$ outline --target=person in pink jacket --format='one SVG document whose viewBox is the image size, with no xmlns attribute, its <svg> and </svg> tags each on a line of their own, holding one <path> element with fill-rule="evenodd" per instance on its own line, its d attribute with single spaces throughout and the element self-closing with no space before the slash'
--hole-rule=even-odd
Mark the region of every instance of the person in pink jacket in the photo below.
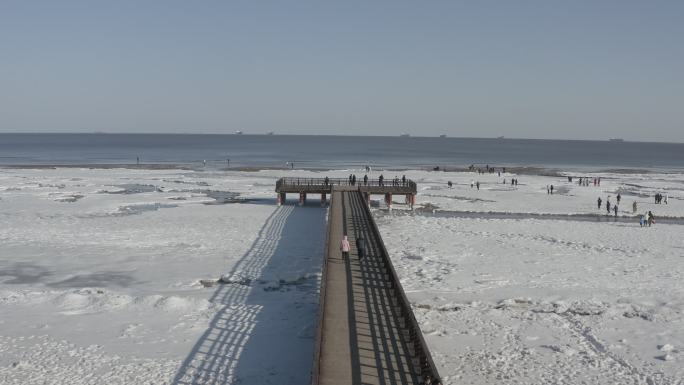
<svg viewBox="0 0 684 385">
<path fill-rule="evenodd" d="M 347 235 L 345 235 L 342 240 L 340 246 L 343 256 L 343 258 L 348 258 L 350 249 L 350 243 L 349 243 Z"/>
</svg>

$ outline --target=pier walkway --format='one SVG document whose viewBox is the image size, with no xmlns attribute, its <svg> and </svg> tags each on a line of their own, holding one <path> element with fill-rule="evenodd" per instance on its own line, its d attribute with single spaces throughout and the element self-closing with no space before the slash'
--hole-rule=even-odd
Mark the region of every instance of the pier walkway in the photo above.
<svg viewBox="0 0 684 385">
<path fill-rule="evenodd" d="M 405 294 L 398 279 L 368 206 L 368 192 L 363 190 L 363 186 L 352 186 L 345 184 L 331 186 L 328 192 L 332 194 L 329 210 L 327 252 L 322 281 L 319 319 L 312 376 L 312 385 L 371 384 L 417 384 L 436 385 L 441 383 L 438 374 Z M 352 247 L 348 259 L 343 258 L 339 245 L 344 234 L 348 235 Z M 356 244 L 357 238 L 364 238 L 367 249 L 366 258 L 359 259 Z M 406 190 L 393 190 L 408 194 L 415 194 L 415 183 L 395 186 Z M 390 186 L 375 186 L 379 189 Z"/>
</svg>

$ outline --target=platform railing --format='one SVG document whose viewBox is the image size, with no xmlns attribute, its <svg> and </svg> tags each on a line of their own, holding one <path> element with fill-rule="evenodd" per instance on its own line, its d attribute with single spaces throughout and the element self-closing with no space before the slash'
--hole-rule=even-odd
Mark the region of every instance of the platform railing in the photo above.
<svg viewBox="0 0 684 385">
<path fill-rule="evenodd" d="M 336 186 L 370 187 L 393 188 L 405 188 L 414 192 L 417 190 L 417 184 L 413 181 L 409 179 L 394 178 L 388 179 L 380 179 L 378 178 L 365 180 L 362 178 L 358 178 L 354 181 L 347 178 L 317 178 L 284 177 L 279 179 L 276 183 L 276 191 L 280 191 L 281 188 L 288 187 L 294 187 L 305 188 L 309 187 L 324 188 Z"/>
</svg>

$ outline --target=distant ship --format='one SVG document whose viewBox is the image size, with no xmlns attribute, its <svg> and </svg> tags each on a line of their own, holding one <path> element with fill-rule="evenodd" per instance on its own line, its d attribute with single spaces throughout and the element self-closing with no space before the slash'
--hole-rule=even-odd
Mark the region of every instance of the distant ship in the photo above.
<svg viewBox="0 0 684 385">
<path fill-rule="evenodd" d="M 238 131 L 235 131 L 235 135 L 241 135 L 244 133 L 240 130 L 236 130 Z"/>
<path fill-rule="evenodd" d="M 411 136 L 407 133 L 403 133 L 399 136 L 402 137 L 409 137 Z"/>
<path fill-rule="evenodd" d="M 497 139 L 503 139 L 506 137 L 502 136 L 498 136 Z"/>
<path fill-rule="evenodd" d="M 269 131 L 269 133 L 268 131 L 266 135 L 274 135 L 274 132 L 273 131 Z"/>
<path fill-rule="evenodd" d="M 442 134 L 438 137 L 442 138 L 446 138 L 448 136 L 446 134 Z"/>
<path fill-rule="evenodd" d="M 620 138 L 610 138 L 609 141 L 614 142 L 624 142 L 624 139 Z"/>
</svg>

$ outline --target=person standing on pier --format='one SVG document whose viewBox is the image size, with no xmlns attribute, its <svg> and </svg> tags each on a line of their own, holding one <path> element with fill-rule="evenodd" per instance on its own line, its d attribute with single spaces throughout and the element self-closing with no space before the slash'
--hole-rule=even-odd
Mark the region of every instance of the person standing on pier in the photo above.
<svg viewBox="0 0 684 385">
<path fill-rule="evenodd" d="M 378 177 L 379 185 L 380 187 L 384 186 L 383 182 L 384 180 L 384 176 L 382 174 Z"/>
<path fill-rule="evenodd" d="M 365 257 L 366 255 L 367 247 L 366 249 L 365 239 L 360 237 L 359 236 L 356 240 L 357 251 L 358 253 L 358 258 L 361 259 Z"/>
<path fill-rule="evenodd" d="M 633 206 L 632 204 L 633 212 L 635 215 L 637 211 L 637 202 L 635 201 L 633 201 Z"/>
<path fill-rule="evenodd" d="M 481 189 L 480 188 L 480 183 L 478 180 L 476 183 L 477 190 Z"/>
<path fill-rule="evenodd" d="M 599 197 L 597 201 L 598 207 L 599 210 L 601 207 L 602 201 L 603 200 Z"/>
<path fill-rule="evenodd" d="M 364 185 L 367 185 L 368 183 L 368 175 L 366 174 L 363 179 L 364 181 Z"/>
<path fill-rule="evenodd" d="M 349 257 L 350 245 L 347 234 L 346 236 L 345 234 L 341 242 L 340 249 L 342 252 L 343 258 L 346 259 Z"/>
<path fill-rule="evenodd" d="M 406 184 L 406 177 L 404 174 L 402 177 L 402 186 L 405 186 Z"/>
<path fill-rule="evenodd" d="M 618 193 L 616 198 L 617 200 L 617 204 L 620 204 L 621 199 L 621 195 L 622 194 Z"/>
<path fill-rule="evenodd" d="M 550 185 L 550 194 L 553 195 L 554 187 L 553 185 Z"/>
<path fill-rule="evenodd" d="M 616 203 L 614 206 L 614 214 L 616 218 L 618 214 L 618 206 Z"/>
</svg>

